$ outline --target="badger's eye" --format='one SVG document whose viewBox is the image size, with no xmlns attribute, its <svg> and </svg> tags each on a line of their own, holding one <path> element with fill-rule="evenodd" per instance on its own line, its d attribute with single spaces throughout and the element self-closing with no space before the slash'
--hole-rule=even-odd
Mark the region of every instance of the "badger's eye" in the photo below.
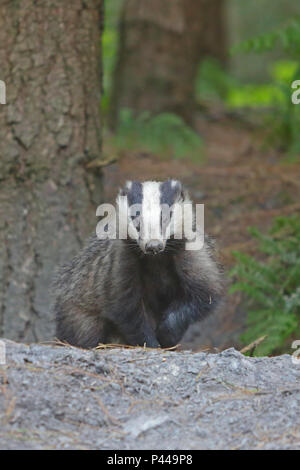
<svg viewBox="0 0 300 470">
<path fill-rule="evenodd" d="M 131 215 L 131 219 L 135 228 L 138 231 L 136 232 L 140 232 L 140 213 L 138 210 L 135 215 Z"/>
<path fill-rule="evenodd" d="M 132 220 L 134 220 L 139 217 L 140 217 L 141 213 L 140 215 L 140 211 L 138 211 L 136 212 L 130 216 Z"/>
<path fill-rule="evenodd" d="M 163 213 L 161 212 L 160 222 L 161 226 L 162 228 L 163 226 L 163 222 L 166 225 L 168 225 L 172 219 L 173 213 L 173 212 L 171 209 L 169 213 L 165 214 L 165 220 L 163 217 Z"/>
</svg>

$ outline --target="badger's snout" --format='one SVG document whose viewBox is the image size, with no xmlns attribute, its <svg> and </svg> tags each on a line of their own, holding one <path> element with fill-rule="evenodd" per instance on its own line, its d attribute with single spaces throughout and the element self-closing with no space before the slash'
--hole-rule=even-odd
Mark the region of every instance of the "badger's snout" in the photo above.
<svg viewBox="0 0 300 470">
<path fill-rule="evenodd" d="M 164 246 L 163 242 L 159 240 L 153 239 L 146 243 L 145 244 L 145 253 L 148 254 L 157 254 L 163 251 L 164 250 Z"/>
</svg>

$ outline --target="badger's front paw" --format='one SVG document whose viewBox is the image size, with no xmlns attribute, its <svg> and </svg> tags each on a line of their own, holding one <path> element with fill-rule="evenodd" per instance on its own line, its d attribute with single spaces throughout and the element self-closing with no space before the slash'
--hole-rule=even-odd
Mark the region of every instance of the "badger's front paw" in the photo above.
<svg viewBox="0 0 300 470">
<path fill-rule="evenodd" d="M 148 348 L 161 348 L 161 346 L 159 342 L 155 339 L 150 339 L 152 340 L 148 340 L 145 342 L 145 346 Z"/>
<path fill-rule="evenodd" d="M 171 313 L 162 319 L 158 326 L 156 331 L 156 335 L 160 344 L 164 348 L 172 347 L 178 344 L 182 336 L 182 332 L 176 328 L 176 318 L 175 314 Z"/>
</svg>

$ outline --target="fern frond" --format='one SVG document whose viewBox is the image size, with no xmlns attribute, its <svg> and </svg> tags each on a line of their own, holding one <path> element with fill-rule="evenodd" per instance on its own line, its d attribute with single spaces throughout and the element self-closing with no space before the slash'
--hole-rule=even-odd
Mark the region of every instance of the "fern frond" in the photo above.
<svg viewBox="0 0 300 470">
<path fill-rule="evenodd" d="M 237 262 L 230 273 L 236 280 L 230 289 L 231 293 L 238 291 L 243 293 L 252 309 L 248 314 L 247 323 L 247 329 L 241 339 L 248 344 L 263 335 L 268 335 L 267 340 L 256 350 L 256 354 L 271 354 L 276 350 L 281 352 L 287 338 L 299 329 L 300 319 L 300 216 L 296 213 L 295 216 L 276 218 L 269 234 L 262 234 L 256 229 L 251 228 L 251 233 L 260 242 L 259 249 L 267 257 L 264 262 L 258 261 L 252 257 L 243 253 L 234 253 Z"/>
</svg>

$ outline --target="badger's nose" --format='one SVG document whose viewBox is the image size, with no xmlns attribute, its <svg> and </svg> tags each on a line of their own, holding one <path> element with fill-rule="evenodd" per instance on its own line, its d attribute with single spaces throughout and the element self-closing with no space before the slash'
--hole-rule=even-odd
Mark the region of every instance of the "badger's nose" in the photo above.
<svg viewBox="0 0 300 470">
<path fill-rule="evenodd" d="M 153 239 L 155 240 L 150 240 L 150 241 L 146 243 L 145 248 L 146 253 L 156 254 L 162 251 L 164 247 L 162 242 L 159 240 L 157 240 Z"/>
</svg>

